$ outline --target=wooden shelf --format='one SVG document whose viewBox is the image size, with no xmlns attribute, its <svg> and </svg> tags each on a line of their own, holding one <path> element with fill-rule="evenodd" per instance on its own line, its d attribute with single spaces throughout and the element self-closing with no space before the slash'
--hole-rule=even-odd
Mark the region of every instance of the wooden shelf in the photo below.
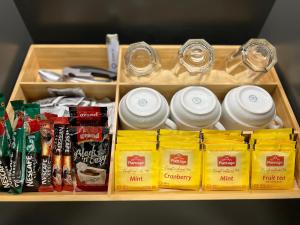
<svg viewBox="0 0 300 225">
<path fill-rule="evenodd" d="M 40 98 L 47 97 L 47 87 L 58 88 L 80 87 L 85 91 L 88 97 L 101 98 L 107 96 L 119 103 L 120 99 L 131 89 L 144 86 L 150 87 L 155 89 L 165 96 L 169 102 L 175 92 L 189 85 L 199 85 L 207 87 L 215 93 L 221 101 L 227 92 L 233 88 L 239 86 L 239 84 L 227 84 L 229 83 L 217 84 L 212 82 L 168 83 L 155 82 L 147 83 L 140 83 L 125 80 L 123 57 L 128 46 L 123 44 L 120 49 L 119 58 L 118 80 L 116 82 L 91 84 L 81 83 L 52 83 L 42 82 L 38 77 L 38 69 L 53 69 L 60 72 L 64 66 L 79 65 L 86 65 L 107 68 L 107 51 L 105 45 L 32 45 L 29 50 L 11 96 L 10 101 L 20 99 L 31 101 L 36 100 Z M 73 193 L 66 192 L 56 193 L 23 193 L 19 195 L 13 195 L 6 193 L 0 193 L 0 201 L 93 201 L 140 201 L 144 200 L 148 201 L 175 200 L 209 200 L 242 199 L 275 199 L 300 198 L 300 191 L 295 183 L 294 190 L 236 191 L 194 191 L 162 190 L 154 192 L 115 192 L 114 185 L 114 154 L 116 134 L 118 127 L 118 116 L 117 112 L 114 119 L 114 131 L 111 158 L 108 193 L 91 193 L 87 192 Z M 272 96 L 275 102 L 278 115 L 283 119 L 286 127 L 293 127 L 299 132 L 300 128 L 274 67 L 260 82 L 256 84 L 268 91 Z M 175 62 L 179 45 L 154 45 L 153 47 L 157 50 L 161 60 L 162 67 L 166 69 L 171 69 Z M 224 70 L 224 61 L 227 56 L 240 46 L 220 46 L 214 46 L 216 54 L 216 63 L 213 69 L 220 70 Z M 300 156 L 299 152 L 300 148 L 299 143 L 297 149 L 295 177 L 300 184 Z M 8 111 L 12 116 L 12 110 L 9 104 Z M 118 104 L 116 104 L 116 112 L 118 111 Z M 298 143 L 300 142 L 298 134 Z"/>
</svg>

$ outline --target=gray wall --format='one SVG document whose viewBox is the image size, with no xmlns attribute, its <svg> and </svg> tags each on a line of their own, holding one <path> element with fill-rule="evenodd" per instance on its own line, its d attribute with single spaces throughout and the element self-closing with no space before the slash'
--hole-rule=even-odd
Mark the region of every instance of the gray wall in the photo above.
<svg viewBox="0 0 300 225">
<path fill-rule="evenodd" d="M 27 51 L 28 47 L 31 43 L 31 38 L 12 0 L 0 0 L 0 92 L 4 93 L 7 99 L 8 99 L 13 88 Z"/>
<path fill-rule="evenodd" d="M 265 24 L 262 29 L 260 36 L 265 38 L 269 40 L 276 46 L 278 53 L 278 60 L 277 69 L 279 73 L 280 77 L 299 122 L 300 120 L 300 23 L 300 1 L 294 0 L 277 0 L 272 9 Z"/>
</svg>

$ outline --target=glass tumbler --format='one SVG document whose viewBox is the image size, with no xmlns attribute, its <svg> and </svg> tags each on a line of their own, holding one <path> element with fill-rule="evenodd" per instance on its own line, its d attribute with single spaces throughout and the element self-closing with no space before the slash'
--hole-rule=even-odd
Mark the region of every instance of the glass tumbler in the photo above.
<svg viewBox="0 0 300 225">
<path fill-rule="evenodd" d="M 187 72 L 190 75 L 203 75 L 209 73 L 213 65 L 215 58 L 214 50 L 212 46 L 207 42 L 203 39 L 189 39 L 179 50 L 176 64 L 174 68 L 174 73 L 177 75 Z"/>
<path fill-rule="evenodd" d="M 226 72 L 234 77 L 238 82 L 247 83 L 252 83 L 257 81 L 266 73 L 277 63 L 277 59 L 276 48 L 265 39 L 250 39 L 247 43 L 243 45 L 234 53 L 227 59 L 226 64 Z"/>
<path fill-rule="evenodd" d="M 131 78 L 136 79 L 139 77 L 149 76 L 159 70 L 161 66 L 160 64 L 158 55 L 156 51 L 149 45 L 145 42 L 138 42 L 136 43 L 130 44 L 125 54 L 125 63 L 126 75 Z"/>
</svg>

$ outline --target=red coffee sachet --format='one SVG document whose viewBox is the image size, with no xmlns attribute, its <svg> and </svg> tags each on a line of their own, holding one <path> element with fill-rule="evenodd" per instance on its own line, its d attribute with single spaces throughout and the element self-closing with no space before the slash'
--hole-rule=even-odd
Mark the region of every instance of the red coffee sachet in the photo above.
<svg viewBox="0 0 300 225">
<path fill-rule="evenodd" d="M 70 119 L 70 124 L 73 126 L 101 126 L 106 127 L 108 124 L 107 107 L 99 107 L 83 106 L 79 106 L 77 107 L 69 107 Z"/>
</svg>

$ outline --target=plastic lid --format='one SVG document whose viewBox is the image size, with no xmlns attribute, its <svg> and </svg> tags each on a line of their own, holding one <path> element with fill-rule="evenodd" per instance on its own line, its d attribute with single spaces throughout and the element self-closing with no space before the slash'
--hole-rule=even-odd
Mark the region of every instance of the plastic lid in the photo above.
<svg viewBox="0 0 300 225">
<path fill-rule="evenodd" d="M 181 102 L 184 107 L 189 111 L 192 113 L 197 114 L 206 114 L 212 112 L 215 108 L 217 103 L 215 95 L 209 90 L 207 88 L 199 87 L 189 87 L 184 89 L 182 94 L 181 97 Z"/>
<path fill-rule="evenodd" d="M 128 108 L 131 112 L 132 113 L 139 116 L 147 116 L 155 114 L 160 108 L 162 103 L 162 101 L 159 93 L 156 91 L 152 89 L 148 88 L 138 88 L 129 92 L 126 98 L 126 104 Z"/>
<path fill-rule="evenodd" d="M 268 112 L 272 109 L 273 105 L 273 100 L 269 93 L 263 89 L 259 87 L 255 86 L 245 86 L 241 87 L 238 94 L 237 95 L 237 99 L 240 106 L 245 110 L 252 113 L 257 114 L 264 114 Z"/>
</svg>

